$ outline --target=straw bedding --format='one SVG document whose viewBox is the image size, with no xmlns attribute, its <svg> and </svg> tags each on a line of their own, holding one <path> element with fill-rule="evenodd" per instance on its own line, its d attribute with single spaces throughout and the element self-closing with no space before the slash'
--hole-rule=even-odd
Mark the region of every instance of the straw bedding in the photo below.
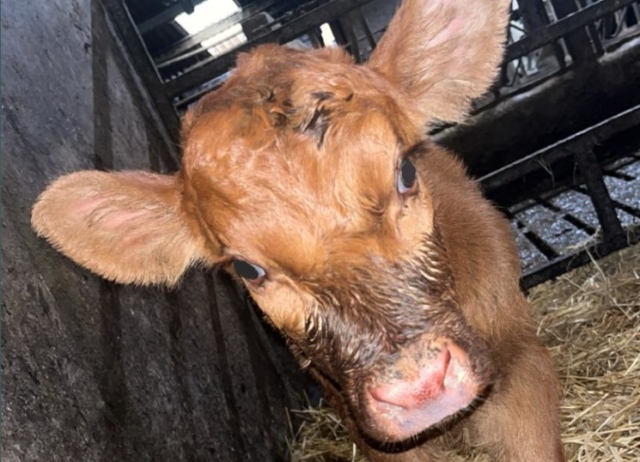
<svg viewBox="0 0 640 462">
<path fill-rule="evenodd" d="M 564 398 L 561 409 L 563 437 L 568 461 L 592 462 L 640 462 L 640 245 L 636 245 L 532 289 L 529 295 L 539 322 L 539 335 L 555 358 L 563 387 Z M 290 455 L 293 462 L 328 462 L 365 461 L 364 457 L 355 450 L 337 416 L 325 408 L 312 408 L 293 412 L 303 423 L 291 439 Z M 452 454 L 449 460 L 453 462 L 469 461 L 489 462 L 485 454 Z"/>
</svg>

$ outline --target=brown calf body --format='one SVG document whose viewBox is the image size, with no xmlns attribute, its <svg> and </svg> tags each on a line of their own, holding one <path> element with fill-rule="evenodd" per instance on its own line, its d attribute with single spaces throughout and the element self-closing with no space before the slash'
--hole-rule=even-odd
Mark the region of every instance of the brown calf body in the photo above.
<svg viewBox="0 0 640 462">
<path fill-rule="evenodd" d="M 359 67 L 339 48 L 302 52 L 267 44 L 240 58 L 237 68 L 221 89 L 203 98 L 185 118 L 183 129 L 183 169 L 172 177 L 144 172 L 79 172 L 60 178 L 47 189 L 34 207 L 32 219 L 36 231 L 69 257 L 106 278 L 125 283 L 176 283 L 186 268 L 194 263 L 219 264 L 242 280 L 267 319 L 287 336 L 293 352 L 321 383 L 331 404 L 341 413 L 353 437 L 372 461 L 440 461 L 442 449 L 462 438 L 490 452 L 496 461 L 556 462 L 564 460 L 558 429 L 556 380 L 552 363 L 537 339 L 529 307 L 519 289 L 519 261 L 508 222 L 485 200 L 458 160 L 423 135 L 432 120 L 462 120 L 470 100 L 486 91 L 500 62 L 508 0 L 406 0 L 368 64 Z"/>
</svg>

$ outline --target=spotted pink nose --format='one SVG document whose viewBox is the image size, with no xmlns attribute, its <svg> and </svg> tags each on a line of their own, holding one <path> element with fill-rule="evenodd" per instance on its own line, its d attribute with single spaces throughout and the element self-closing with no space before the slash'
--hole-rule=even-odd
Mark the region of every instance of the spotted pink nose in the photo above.
<svg viewBox="0 0 640 462">
<path fill-rule="evenodd" d="M 444 383 L 451 358 L 451 354 L 445 346 L 429 361 L 417 371 L 404 371 L 398 370 L 399 375 L 408 376 L 407 380 L 403 378 L 370 389 L 370 395 L 376 401 L 396 406 L 408 410 L 419 408 L 438 397 L 444 390 Z"/>
</svg>

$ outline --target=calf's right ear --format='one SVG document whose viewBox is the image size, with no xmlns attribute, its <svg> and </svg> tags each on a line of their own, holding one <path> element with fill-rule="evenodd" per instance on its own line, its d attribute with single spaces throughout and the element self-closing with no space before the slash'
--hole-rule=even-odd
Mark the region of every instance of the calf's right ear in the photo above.
<svg viewBox="0 0 640 462">
<path fill-rule="evenodd" d="M 139 171 L 110 173 L 95 171 L 83 171 L 64 176 L 52 183 L 40 196 L 32 210 L 32 226 L 39 236 L 46 238 L 55 248 L 79 264 L 107 279 L 122 283 L 153 284 L 175 284 L 190 265 L 196 262 L 206 260 L 213 264 L 211 257 L 205 251 L 204 239 L 194 232 L 181 208 L 182 183 L 179 176 L 162 175 Z"/>
</svg>

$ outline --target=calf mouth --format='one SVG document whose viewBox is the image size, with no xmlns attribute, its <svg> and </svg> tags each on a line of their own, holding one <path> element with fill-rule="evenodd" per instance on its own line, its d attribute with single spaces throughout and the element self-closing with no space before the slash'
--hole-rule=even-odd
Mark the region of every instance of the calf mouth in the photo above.
<svg viewBox="0 0 640 462">
<path fill-rule="evenodd" d="M 358 394 L 359 403 L 356 407 L 360 408 L 363 415 L 361 429 L 367 436 L 389 447 L 399 446 L 438 433 L 468 414 L 476 407 L 493 380 L 495 368 L 480 340 L 476 338 L 470 354 L 459 343 L 448 337 L 437 337 L 427 334 L 394 355 L 396 360 L 384 366 L 371 375 L 367 385 Z"/>
</svg>

